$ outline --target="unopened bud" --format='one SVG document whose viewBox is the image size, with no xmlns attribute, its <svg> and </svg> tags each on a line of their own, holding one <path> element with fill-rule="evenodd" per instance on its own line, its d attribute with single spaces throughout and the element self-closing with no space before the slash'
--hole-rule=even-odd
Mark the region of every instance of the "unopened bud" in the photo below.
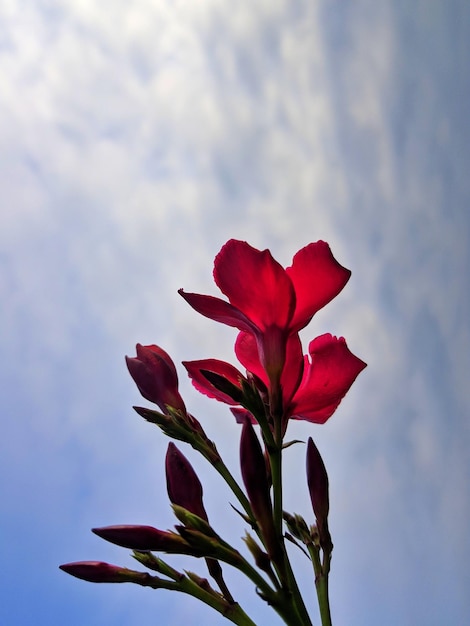
<svg viewBox="0 0 470 626">
<path fill-rule="evenodd" d="M 162 552 L 186 554 L 190 553 L 190 547 L 178 534 L 171 532 L 160 530 L 150 526 L 130 525 L 118 525 L 91 529 L 95 534 L 109 542 L 130 549 L 144 551 L 158 551 Z"/>
<path fill-rule="evenodd" d="M 327 472 L 320 454 L 312 439 L 309 437 L 307 449 L 307 479 L 312 506 L 316 519 L 318 532 L 321 546 L 325 552 L 331 553 L 333 546 L 328 527 L 329 499 L 329 484 Z"/>
<path fill-rule="evenodd" d="M 129 574 L 140 574 L 131 570 L 103 562 L 93 561 L 84 561 L 65 564 L 59 566 L 61 570 L 77 578 L 91 582 L 100 583 L 114 583 L 129 582 Z"/>
<path fill-rule="evenodd" d="M 154 345 L 144 346 L 138 343 L 136 347 L 137 356 L 132 358 L 126 356 L 127 367 L 139 390 L 143 397 L 159 406 L 163 413 L 168 413 L 168 406 L 180 411 L 185 415 L 186 409 L 178 389 L 178 379 L 175 366 L 169 355 L 161 347 Z"/>
<path fill-rule="evenodd" d="M 171 441 L 168 447 L 166 458 L 166 475 L 168 495 L 171 502 L 193 513 L 204 520 L 208 519 L 202 500 L 203 492 L 202 486 L 194 470 L 189 462 L 186 458 Z"/>
<path fill-rule="evenodd" d="M 243 538 L 249 550 L 253 557 L 258 568 L 266 572 L 271 572 L 271 562 L 268 554 L 263 550 L 261 548 L 253 538 L 252 536 L 247 533 L 244 538 Z"/>
<path fill-rule="evenodd" d="M 277 552 L 276 535 L 273 521 L 271 500 L 269 490 L 270 488 L 266 471 L 266 464 L 259 440 L 251 423 L 246 419 L 242 429 L 240 444 L 240 461 L 242 477 L 254 515 L 261 528 L 267 549 L 272 558 Z"/>
</svg>

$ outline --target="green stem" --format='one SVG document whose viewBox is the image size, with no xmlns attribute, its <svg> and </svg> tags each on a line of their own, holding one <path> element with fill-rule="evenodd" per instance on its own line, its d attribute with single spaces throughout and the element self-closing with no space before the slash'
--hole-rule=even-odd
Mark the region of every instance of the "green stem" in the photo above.
<svg viewBox="0 0 470 626">
<path fill-rule="evenodd" d="M 186 577 L 177 582 L 161 579 L 157 577 L 150 576 L 137 583 L 154 588 L 164 588 L 170 590 L 176 590 L 192 596 L 210 606 L 220 613 L 228 620 L 240 626 L 257 626 L 237 603 L 230 604 L 218 596 L 203 589 L 196 583 Z"/>
<path fill-rule="evenodd" d="M 308 545 L 308 550 L 313 564 L 315 575 L 315 584 L 321 619 L 322 626 L 332 626 L 332 625 L 329 601 L 328 584 L 328 579 L 330 560 L 330 555 L 325 553 L 323 564 L 321 562 L 319 552 L 320 548 L 312 543 Z"/>
<path fill-rule="evenodd" d="M 243 610 L 238 603 L 228 601 L 213 589 L 210 586 L 205 580 L 206 588 L 197 583 L 194 579 L 179 572 L 173 568 L 160 558 L 150 553 L 146 553 L 134 551 L 133 555 L 135 559 L 149 568 L 169 577 L 172 580 L 167 580 L 156 576 L 140 573 L 128 581 L 154 588 L 161 588 L 179 591 L 195 597 L 216 610 L 232 622 L 241 626 L 256 626 L 246 613 Z"/>
<path fill-rule="evenodd" d="M 293 622 L 289 622 L 294 626 L 313 626 L 299 589 L 291 566 L 284 541 L 283 530 L 283 505 L 282 482 L 282 442 L 281 419 L 274 419 L 275 431 L 274 435 L 275 443 L 274 449 L 269 450 L 273 489 L 273 518 L 276 536 L 280 549 L 281 563 L 274 563 L 275 566 L 285 591 L 290 598 L 290 602 L 294 610 L 296 615 Z"/>
<path fill-rule="evenodd" d="M 257 526 L 250 504 L 246 496 L 238 484 L 221 458 L 219 456 L 219 460 L 213 462 L 212 465 L 223 478 L 234 494 L 246 513 L 253 528 Z"/>
<path fill-rule="evenodd" d="M 316 580 L 316 585 L 317 595 L 319 606 L 321 618 L 322 626 L 332 626 L 330 610 L 329 602 L 328 587 L 328 576 L 323 576 Z"/>
</svg>

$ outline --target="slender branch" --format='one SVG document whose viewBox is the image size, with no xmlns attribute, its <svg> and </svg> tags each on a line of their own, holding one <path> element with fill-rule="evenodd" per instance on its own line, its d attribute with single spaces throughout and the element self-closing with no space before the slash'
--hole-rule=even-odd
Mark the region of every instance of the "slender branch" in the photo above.
<svg viewBox="0 0 470 626">
<path fill-rule="evenodd" d="M 232 622 L 241 626 L 256 626 L 249 616 L 243 610 L 237 602 L 229 602 L 209 585 L 208 581 L 200 578 L 193 574 L 189 573 L 185 575 L 176 570 L 160 558 L 149 552 L 144 552 L 134 551 L 133 557 L 145 566 L 169 577 L 171 581 L 155 577 L 148 579 L 143 578 L 143 585 L 158 588 L 163 588 L 171 590 L 176 590 L 193 596 L 207 604 L 219 612 Z"/>
<path fill-rule="evenodd" d="M 212 465 L 225 481 L 232 491 L 240 504 L 243 508 L 247 515 L 253 528 L 256 529 L 257 525 L 249 501 L 237 482 L 221 458 L 219 456 L 219 460 L 212 462 Z M 200 452 L 204 455 L 203 451 Z"/>
<path fill-rule="evenodd" d="M 306 626 L 313 626 L 299 589 L 290 563 L 285 544 L 283 532 L 283 504 L 282 481 L 282 414 L 273 415 L 274 433 L 274 447 L 268 447 L 271 467 L 273 490 L 273 514 L 274 524 L 278 542 L 280 547 L 281 563 L 274 564 L 282 582 L 285 593 L 289 596 L 290 601 L 296 613 L 297 617 L 295 622 L 291 622 L 295 626 L 299 625 Z"/>
<path fill-rule="evenodd" d="M 227 602 L 220 596 L 205 590 L 199 585 L 188 577 L 185 577 L 178 582 L 174 581 L 164 580 L 158 577 L 153 577 L 149 575 L 147 579 L 142 580 L 139 584 L 155 588 L 164 588 L 170 590 L 176 590 L 192 596 L 200 600 L 222 614 L 225 618 L 239 626 L 256 626 L 255 622 L 246 614 L 238 603 L 231 604 Z"/>
</svg>

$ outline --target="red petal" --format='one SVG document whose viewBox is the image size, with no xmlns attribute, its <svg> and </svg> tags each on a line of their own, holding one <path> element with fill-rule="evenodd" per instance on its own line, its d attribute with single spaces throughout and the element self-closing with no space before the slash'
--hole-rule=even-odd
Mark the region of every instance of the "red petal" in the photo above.
<svg viewBox="0 0 470 626">
<path fill-rule="evenodd" d="M 351 272 L 339 264 L 333 256 L 327 242 L 320 241 L 309 244 L 294 255 L 292 266 L 287 268 L 286 272 L 294 286 L 296 297 L 296 309 L 290 326 L 293 330 L 298 331 L 306 326 L 310 321 L 313 315 L 340 293 L 350 278 Z"/>
<path fill-rule="evenodd" d="M 286 346 L 286 356 L 285 363 L 280 382 L 282 388 L 282 392 L 284 407 L 288 403 L 299 385 L 302 376 L 303 368 L 303 359 L 301 342 L 297 332 L 289 336 Z M 254 374 L 261 379 L 264 384 L 269 388 L 269 378 L 259 359 L 257 343 L 255 338 L 251 334 L 241 332 L 238 336 L 235 345 L 235 349 L 236 355 L 241 364 L 250 372 Z"/>
<path fill-rule="evenodd" d="M 194 386 L 198 391 L 207 396 L 232 405 L 239 404 L 230 397 L 213 386 L 202 373 L 201 370 L 206 370 L 217 374 L 225 378 L 238 387 L 240 387 L 240 380 L 245 378 L 242 373 L 229 363 L 215 359 L 202 360 L 183 362 L 183 366 L 186 368 Z"/>
<path fill-rule="evenodd" d="M 178 380 L 176 368 L 173 361 L 167 352 L 162 349 L 161 347 L 154 344 L 144 346 L 140 344 L 136 344 L 136 349 L 137 357 L 144 362 L 151 363 L 153 362 L 153 355 L 156 355 L 157 358 L 163 360 L 168 369 L 173 376 L 176 384 Z"/>
<path fill-rule="evenodd" d="M 250 333 L 240 332 L 237 337 L 235 344 L 235 352 L 238 359 L 245 369 L 260 378 L 266 386 L 269 386 L 269 380 L 267 374 L 262 365 L 259 356 L 257 342 L 254 336 Z"/>
<path fill-rule="evenodd" d="M 218 298 L 210 296 L 184 292 L 182 288 L 177 291 L 190 305 L 194 309 L 201 314 L 209 318 L 224 324 L 249 332 L 257 332 L 256 326 L 245 316 L 243 312 L 230 304 Z"/>
<path fill-rule="evenodd" d="M 295 306 L 295 296 L 292 284 L 284 269 L 278 262 L 274 260 L 269 250 L 260 251 L 252 247 L 248 243 L 231 239 L 223 247 L 215 259 L 214 266 L 214 279 L 221 290 L 228 298 L 231 304 L 242 312 L 262 331 L 270 326 L 287 327 L 292 317 Z M 248 329 L 238 327 L 242 330 Z"/>
<path fill-rule="evenodd" d="M 291 417 L 318 423 L 323 423 L 331 416 L 358 375 L 367 366 L 364 362 L 349 351 L 344 338 L 338 338 L 325 334 L 313 340 L 309 346 L 311 362 L 305 356 L 305 367 L 302 382 L 292 401 L 289 413 Z"/>
<path fill-rule="evenodd" d="M 247 410 L 243 408 L 237 407 L 231 407 L 230 409 L 235 418 L 237 423 L 244 424 L 247 419 L 253 424 L 257 424 L 257 422 L 253 415 Z"/>
<path fill-rule="evenodd" d="M 283 402 L 285 408 L 295 393 L 301 381 L 303 372 L 304 362 L 302 351 L 302 345 L 298 334 L 294 333 L 289 336 L 286 348 L 286 360 L 283 372 L 281 378 L 281 382 Z"/>
</svg>

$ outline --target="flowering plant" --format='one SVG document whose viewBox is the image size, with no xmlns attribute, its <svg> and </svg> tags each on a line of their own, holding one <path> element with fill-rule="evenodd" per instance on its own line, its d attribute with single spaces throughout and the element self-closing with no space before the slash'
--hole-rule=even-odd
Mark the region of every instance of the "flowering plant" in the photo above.
<svg viewBox="0 0 470 626">
<path fill-rule="evenodd" d="M 222 248 L 214 261 L 214 280 L 228 301 L 215 297 L 178 291 L 196 311 L 209 318 L 239 330 L 235 345 L 235 354 L 245 373 L 226 362 L 214 359 L 183 362 L 195 388 L 204 394 L 228 405 L 241 426 L 240 445 L 240 464 L 244 490 L 237 482 L 198 420 L 188 412 L 178 389 L 177 371 L 171 357 L 159 346 L 138 344 L 135 357 L 126 357 L 128 369 L 143 397 L 161 410 L 134 407 L 139 415 L 158 426 L 169 437 L 189 444 L 208 461 L 227 483 L 238 501 L 239 513 L 249 527 L 244 540 L 252 559 L 247 559 L 211 526 L 204 506 L 202 485 L 191 464 L 174 443 L 169 443 L 165 464 L 168 495 L 179 523 L 170 531 L 139 525 L 112 526 L 93 529 L 94 533 L 110 542 L 133 550 L 133 557 L 157 575 L 95 561 L 71 563 L 60 566 L 66 573 L 93 582 L 131 582 L 148 587 L 175 590 L 194 596 L 215 609 L 235 624 L 254 625 L 225 583 L 221 563 L 227 564 L 244 573 L 254 584 L 258 595 L 276 611 L 286 624 L 293 626 L 313 624 L 298 587 L 286 547 L 286 539 L 300 547 L 312 561 L 322 626 L 331 625 L 328 591 L 328 577 L 333 546 L 328 526 L 329 501 L 327 473 L 319 452 L 312 439 L 308 440 L 306 460 L 307 481 L 315 522 L 310 525 L 300 516 L 283 511 L 282 474 L 283 451 L 289 420 L 293 419 L 322 424 L 329 419 L 356 378 L 366 364 L 349 351 L 344 339 L 325 334 L 310 342 L 307 356 L 303 354 L 299 331 L 309 323 L 315 313 L 338 295 L 349 279 L 350 271 L 338 264 L 325 241 L 312 242 L 295 255 L 291 266 L 285 269 L 273 258 L 269 250 L 260 251 L 241 241 L 230 240 Z M 191 572 L 179 572 L 155 553 L 181 554 L 204 558 L 216 588 L 205 578 Z"/>
</svg>

